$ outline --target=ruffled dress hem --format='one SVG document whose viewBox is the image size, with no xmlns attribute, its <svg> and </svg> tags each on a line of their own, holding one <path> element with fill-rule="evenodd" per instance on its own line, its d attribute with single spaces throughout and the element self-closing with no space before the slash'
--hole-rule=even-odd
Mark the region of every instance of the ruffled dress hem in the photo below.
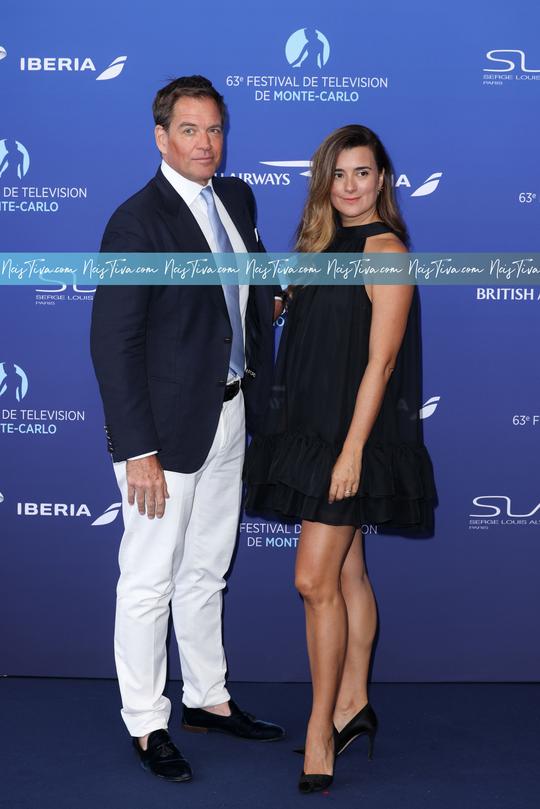
<svg viewBox="0 0 540 809">
<path fill-rule="evenodd" d="M 247 513 L 279 515 L 289 520 L 310 520 L 333 525 L 351 525 L 359 528 L 370 525 L 378 526 L 381 532 L 429 535 L 433 532 L 433 508 L 436 501 L 436 492 L 431 461 L 424 445 L 406 443 L 394 444 L 368 441 L 363 452 L 360 486 L 356 496 L 332 504 L 328 503 L 327 496 L 332 470 L 339 452 L 317 435 L 285 432 L 266 436 L 255 436 L 246 452 L 245 477 L 248 489 L 246 508 Z"/>
</svg>

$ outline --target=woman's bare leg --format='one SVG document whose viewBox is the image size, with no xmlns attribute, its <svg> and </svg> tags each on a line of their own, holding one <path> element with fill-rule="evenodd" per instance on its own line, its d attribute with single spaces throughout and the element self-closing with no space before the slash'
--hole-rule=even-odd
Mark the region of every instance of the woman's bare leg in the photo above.
<svg viewBox="0 0 540 809">
<path fill-rule="evenodd" d="M 313 703 L 307 731 L 304 769 L 306 773 L 330 774 L 333 770 L 333 719 L 338 691 L 341 683 L 347 645 L 347 609 L 341 590 L 341 574 L 343 565 L 355 533 L 354 526 L 332 526 L 307 521 L 303 521 L 296 562 L 295 585 L 304 599 L 307 641 L 313 689 Z"/>
<path fill-rule="evenodd" d="M 339 731 L 368 703 L 367 684 L 372 647 L 377 625 L 377 612 L 373 592 L 365 569 L 363 539 L 361 532 L 357 529 L 344 562 L 341 574 L 341 589 L 346 605 L 348 620 L 348 636 L 345 660 L 334 715 L 334 724 Z"/>
</svg>

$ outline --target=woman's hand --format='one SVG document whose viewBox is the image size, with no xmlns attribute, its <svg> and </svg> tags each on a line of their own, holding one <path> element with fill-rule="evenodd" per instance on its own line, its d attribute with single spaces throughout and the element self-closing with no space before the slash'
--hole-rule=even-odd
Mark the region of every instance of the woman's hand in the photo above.
<svg viewBox="0 0 540 809">
<path fill-rule="evenodd" d="M 349 450 L 343 449 L 337 459 L 333 468 L 329 490 L 329 502 L 330 504 L 356 495 L 359 487 L 362 457 L 362 453 Z"/>
</svg>

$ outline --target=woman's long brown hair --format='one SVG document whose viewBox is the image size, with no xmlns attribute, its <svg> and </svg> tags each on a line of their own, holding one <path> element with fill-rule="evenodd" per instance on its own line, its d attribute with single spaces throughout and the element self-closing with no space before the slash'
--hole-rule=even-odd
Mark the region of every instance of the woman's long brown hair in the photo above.
<svg viewBox="0 0 540 809">
<path fill-rule="evenodd" d="M 360 146 L 366 146 L 372 150 L 379 173 L 384 169 L 384 179 L 382 189 L 377 198 L 376 207 L 378 217 L 392 229 L 407 247 L 409 241 L 407 229 L 399 211 L 394 192 L 392 180 L 393 172 L 391 161 L 381 141 L 373 131 L 363 125 L 347 125 L 332 132 L 322 143 L 314 154 L 312 162 L 312 172 L 308 195 L 301 220 L 297 230 L 297 238 L 295 249 L 300 252 L 322 252 L 329 246 L 334 238 L 339 217 L 331 203 L 330 196 L 338 155 L 345 149 L 350 149 Z"/>
</svg>

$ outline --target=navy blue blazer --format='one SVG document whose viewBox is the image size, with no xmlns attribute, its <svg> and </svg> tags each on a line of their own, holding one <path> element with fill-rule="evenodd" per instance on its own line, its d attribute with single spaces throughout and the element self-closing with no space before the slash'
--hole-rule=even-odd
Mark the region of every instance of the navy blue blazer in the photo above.
<svg viewBox="0 0 540 809">
<path fill-rule="evenodd" d="M 232 331 L 221 286 L 172 286 L 99 286 L 94 297 L 91 331 L 91 352 L 104 406 L 108 447 L 116 462 L 157 449 L 163 469 L 190 474 L 201 467 L 211 447 L 220 417 L 230 358 Z M 106 227 L 101 246 L 102 252 L 210 252 L 210 248 L 191 211 L 159 169 L 150 182 L 115 211 Z M 259 431 L 270 393 L 273 362 L 273 300 L 276 289 L 270 286 L 251 286 L 246 315 L 246 373 L 243 383 L 248 431 Z M 256 231 L 255 201 L 250 187 L 239 178 L 216 178 L 212 180 L 214 189 L 226 208 L 249 252 L 265 251 Z"/>
</svg>

